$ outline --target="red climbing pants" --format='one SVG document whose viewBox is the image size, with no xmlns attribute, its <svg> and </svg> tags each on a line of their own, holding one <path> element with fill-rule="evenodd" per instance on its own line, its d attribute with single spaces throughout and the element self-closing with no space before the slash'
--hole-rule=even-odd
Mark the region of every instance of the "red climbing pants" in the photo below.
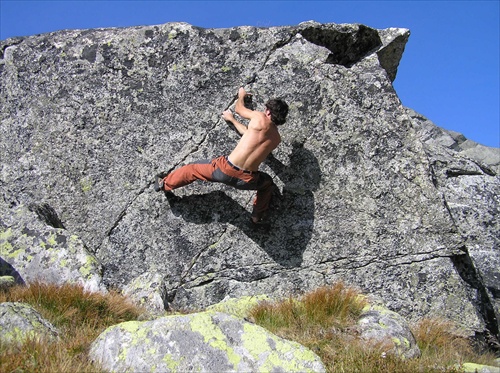
<svg viewBox="0 0 500 373">
<path fill-rule="evenodd" d="M 221 156 L 210 160 L 202 160 L 181 167 L 171 172 L 163 179 L 164 183 L 164 190 L 169 191 L 188 185 L 197 180 L 223 183 L 242 190 L 257 190 L 257 195 L 254 201 L 252 216 L 257 219 L 261 219 L 269 207 L 273 192 L 276 187 L 270 175 L 264 172 L 243 170 L 235 166 L 228 160 L 227 156 Z"/>
</svg>

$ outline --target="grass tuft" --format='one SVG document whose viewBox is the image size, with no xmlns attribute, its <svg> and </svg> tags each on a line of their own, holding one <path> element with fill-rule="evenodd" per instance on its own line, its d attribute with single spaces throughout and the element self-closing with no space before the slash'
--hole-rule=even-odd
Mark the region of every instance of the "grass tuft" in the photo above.
<svg viewBox="0 0 500 373">
<path fill-rule="evenodd" d="M 413 331 L 422 353 L 421 358 L 408 360 L 386 353 L 388 347 L 382 343 L 368 345 L 358 338 L 355 325 L 367 303 L 365 297 L 355 290 L 347 287 L 342 283 L 337 283 L 332 286 L 318 289 L 296 299 L 290 298 L 276 303 L 264 302 L 251 309 L 250 316 L 253 322 L 286 339 L 293 340 L 309 348 L 319 355 L 329 372 L 446 372 L 451 373 L 463 371 L 460 366 L 464 361 L 493 365 L 494 355 L 479 355 L 475 354 L 468 340 L 460 335 L 450 322 L 427 319 L 416 325 Z"/>
<path fill-rule="evenodd" d="M 16 286 L 4 292 L 0 292 L 0 302 L 21 302 L 30 304 L 47 320 L 53 324 L 60 332 L 60 340 L 55 342 L 49 342 L 42 339 L 31 339 L 20 345 L 11 344 L 7 345 L 0 345 L 0 371 L 5 372 L 21 371 L 38 372 L 101 372 L 100 368 L 94 365 L 88 358 L 88 351 L 91 343 L 108 327 L 124 321 L 136 320 L 143 311 L 130 303 L 128 299 L 116 292 L 111 292 L 105 295 L 85 291 L 81 286 L 67 284 L 60 286 L 47 284 L 35 283 L 28 287 Z"/>
<path fill-rule="evenodd" d="M 357 318 L 366 304 L 365 300 L 359 293 L 352 289 L 345 287 L 343 283 L 338 283 L 331 287 L 322 287 L 313 292 L 306 294 L 297 300 L 291 298 L 277 303 L 264 302 L 255 307 L 250 313 L 250 317 L 258 324 L 265 327 L 271 331 L 278 334 L 283 334 L 285 331 L 291 333 L 301 333 L 308 331 L 330 327 L 343 329 L 351 325 Z"/>
<path fill-rule="evenodd" d="M 480 354 L 475 351 L 471 343 L 452 322 L 439 318 L 430 319 L 426 318 L 421 320 L 413 327 L 412 331 L 416 339 L 423 356 L 430 361 L 440 361 L 448 365 L 467 362 L 471 362 L 488 365 L 494 365 L 495 356 L 491 353 L 484 353 Z"/>
</svg>

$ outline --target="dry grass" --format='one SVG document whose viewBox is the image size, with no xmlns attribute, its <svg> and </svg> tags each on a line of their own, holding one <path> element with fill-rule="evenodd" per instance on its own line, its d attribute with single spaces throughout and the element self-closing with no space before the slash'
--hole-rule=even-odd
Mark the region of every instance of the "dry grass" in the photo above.
<svg viewBox="0 0 500 373">
<path fill-rule="evenodd" d="M 452 323 L 448 321 L 439 319 L 423 319 L 414 326 L 413 331 L 415 337 L 418 341 L 419 348 L 424 352 L 428 354 L 439 354 L 440 351 L 445 350 L 458 350 L 464 353 L 472 353 L 473 351 L 466 338 L 460 336 L 460 333 Z"/>
<path fill-rule="evenodd" d="M 60 332 L 60 340 L 56 342 L 50 342 L 33 339 L 19 345 L 0 345 L 0 371 L 5 372 L 97 372 L 101 370 L 89 361 L 87 353 L 91 343 L 109 326 L 125 321 L 136 319 L 143 312 L 130 303 L 126 298 L 115 292 L 105 295 L 87 292 L 77 285 L 67 285 L 59 286 L 43 284 L 33 284 L 28 287 L 17 286 L 6 292 L 0 292 L 0 302 L 22 302 L 31 304 L 42 316 L 53 324 Z"/>
<path fill-rule="evenodd" d="M 278 332 L 283 329 L 309 330 L 319 328 L 332 327 L 341 329 L 351 325 L 354 320 L 359 316 L 366 303 L 365 299 L 360 294 L 354 290 L 346 287 L 341 283 L 337 283 L 331 287 L 322 287 L 313 292 L 306 294 L 298 300 L 290 299 L 280 302 L 274 304 L 265 302 L 257 306 L 252 310 L 251 315 L 255 322 L 265 327 L 274 332 Z"/>
<path fill-rule="evenodd" d="M 422 358 L 407 360 L 386 353 L 387 347 L 381 344 L 368 346 L 357 337 L 353 327 L 366 303 L 364 297 L 354 290 L 346 287 L 340 282 L 330 287 L 321 288 L 295 300 L 291 298 L 281 302 L 260 304 L 251 311 L 253 321 L 281 337 L 301 343 L 319 355 L 329 372 L 384 372 L 461 372 L 460 363 L 473 362 L 492 365 L 494 357 L 475 354 L 468 340 L 460 336 L 451 323 L 438 320 L 424 320 L 415 326 L 413 331 L 422 352 Z"/>
<path fill-rule="evenodd" d="M 452 322 L 437 318 L 432 319 L 421 319 L 412 329 L 413 333 L 424 358 L 430 361 L 438 361 L 442 362 L 446 365 L 468 362 L 474 362 L 479 364 L 494 365 L 495 356 L 491 353 L 480 354 L 475 351 L 470 342 Z"/>
<path fill-rule="evenodd" d="M 459 364 L 466 361 L 489 365 L 493 364 L 494 355 L 476 355 L 468 342 L 448 321 L 425 319 L 415 325 L 413 331 L 423 355 L 420 359 L 404 360 L 386 353 L 386 346 L 380 345 L 367 346 L 358 339 L 353 328 L 367 301 L 356 291 L 339 283 L 330 287 L 324 287 L 295 299 L 290 298 L 281 302 L 260 304 L 251 311 L 252 320 L 281 337 L 298 342 L 308 347 L 319 355 L 329 372 L 449 372 L 461 372 Z M 91 343 L 108 327 L 124 321 L 137 319 L 142 311 L 129 303 L 125 297 L 113 292 L 107 295 L 84 292 L 81 287 L 74 285 L 55 286 L 51 285 L 34 284 L 29 287 L 16 287 L 7 292 L 0 292 L 0 302 L 23 302 L 31 304 L 49 321 L 59 329 L 61 338 L 57 343 L 40 340 L 30 340 L 20 345 L 0 345 L 0 372 L 73 372 L 92 373 L 101 372 L 100 368 L 88 360 L 88 351 Z"/>
</svg>

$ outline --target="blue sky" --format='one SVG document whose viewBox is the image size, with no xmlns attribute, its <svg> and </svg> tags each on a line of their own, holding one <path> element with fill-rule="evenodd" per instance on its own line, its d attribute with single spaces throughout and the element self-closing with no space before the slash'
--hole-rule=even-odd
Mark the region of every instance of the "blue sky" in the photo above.
<svg viewBox="0 0 500 373">
<path fill-rule="evenodd" d="M 304 21 L 313 20 L 324 23 L 361 23 L 374 28 L 400 27 L 410 29 L 411 35 L 401 62 L 394 85 L 403 104 L 424 115 L 440 127 L 463 133 L 467 138 L 489 146 L 500 147 L 499 90 L 499 13 L 500 0 L 478 1 L 313 1 L 93 1 L 44 1 L 0 0 L 0 40 L 15 36 L 24 36 L 66 29 L 77 29 L 161 24 L 180 21 L 207 28 L 248 25 L 262 27 L 297 24 Z"/>
</svg>

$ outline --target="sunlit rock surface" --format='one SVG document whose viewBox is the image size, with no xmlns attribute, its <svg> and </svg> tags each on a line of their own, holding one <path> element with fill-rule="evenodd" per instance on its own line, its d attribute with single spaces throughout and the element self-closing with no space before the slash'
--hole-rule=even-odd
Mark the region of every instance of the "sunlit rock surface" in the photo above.
<svg viewBox="0 0 500 373">
<path fill-rule="evenodd" d="M 119 29 L 73 30 L 2 41 L 0 51 L 0 140 L 2 212 L 33 205 L 53 210 L 69 237 L 76 236 L 100 262 L 105 286 L 122 288 L 145 273 L 161 273 L 164 285 L 164 305 L 201 308 L 231 297 L 265 294 L 277 296 L 304 291 L 340 280 L 382 298 L 389 308 L 410 319 L 438 314 L 456 321 L 471 334 L 498 336 L 500 280 L 499 275 L 499 170 L 488 160 L 432 140 L 425 118 L 403 107 L 392 85 L 410 31 L 403 29 L 376 30 L 362 25 L 342 25 L 308 22 L 293 27 L 204 29 L 181 23 Z M 254 192 L 237 191 L 221 185 L 196 183 L 175 192 L 178 198 L 169 200 L 152 189 L 153 175 L 193 161 L 229 153 L 240 138 L 220 117 L 222 111 L 233 106 L 240 85 L 253 93 L 255 107 L 260 110 L 269 97 L 281 97 L 291 105 L 288 121 L 280 129 L 284 141 L 261 168 L 273 177 L 279 188 L 270 217 L 273 227 L 269 233 L 252 231 L 248 224 Z M 14 223 L 2 215 L 0 219 L 3 241 Z"/>
</svg>

